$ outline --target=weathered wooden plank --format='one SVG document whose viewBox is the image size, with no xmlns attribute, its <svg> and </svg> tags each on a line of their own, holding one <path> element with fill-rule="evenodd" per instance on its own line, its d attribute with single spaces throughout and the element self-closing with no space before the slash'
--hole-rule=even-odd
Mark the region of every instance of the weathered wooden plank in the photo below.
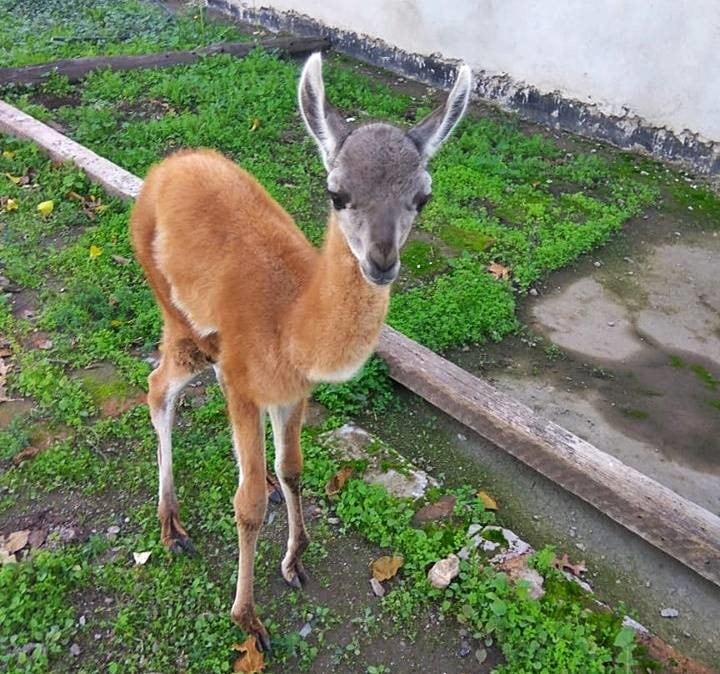
<svg viewBox="0 0 720 674">
<path fill-rule="evenodd" d="M 720 586 L 720 518 L 597 448 L 442 357 L 390 328 L 384 327 L 377 352 L 387 363 L 393 378 L 440 409 L 654 545 Z"/>
<path fill-rule="evenodd" d="M 657 547 L 714 583 L 720 586 L 720 518 L 597 448 L 437 354 L 386 326 L 380 337 L 378 353 L 387 362 L 393 378 L 440 409 Z M 136 197 L 142 183 L 140 179 L 6 103 L 0 101 L 0 131 L 34 140 L 55 159 L 73 161 L 111 194 L 128 199 Z"/>
<path fill-rule="evenodd" d="M 330 43 L 327 39 L 317 38 L 273 37 L 253 42 L 219 43 L 189 51 L 174 51 L 151 54 L 83 57 L 59 60 L 42 64 L 11 68 L 0 68 L 0 86 L 11 84 L 34 85 L 42 82 L 54 73 L 67 77 L 70 82 L 78 81 L 94 70 L 105 68 L 116 70 L 129 70 L 139 68 L 156 68 L 197 62 L 204 56 L 224 53 L 239 57 L 247 56 L 253 49 L 259 46 L 272 51 L 277 51 L 290 55 L 299 55 L 330 48 Z"/>
<path fill-rule="evenodd" d="M 72 161 L 94 181 L 100 184 L 109 193 L 124 199 L 135 198 L 139 192 L 142 182 L 139 178 L 106 159 L 20 110 L 0 100 L 0 131 L 22 138 L 34 141 L 56 161 Z"/>
</svg>

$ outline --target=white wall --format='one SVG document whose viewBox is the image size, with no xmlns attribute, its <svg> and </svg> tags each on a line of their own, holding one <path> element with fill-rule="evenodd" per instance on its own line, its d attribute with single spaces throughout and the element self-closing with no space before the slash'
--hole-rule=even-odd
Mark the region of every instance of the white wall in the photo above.
<svg viewBox="0 0 720 674">
<path fill-rule="evenodd" d="M 563 96 L 598 105 L 602 113 L 621 116 L 626 112 L 641 116 L 652 126 L 664 127 L 676 133 L 688 130 L 709 141 L 720 141 L 720 0 L 257 0 L 238 3 L 253 8 L 267 7 L 306 14 L 330 26 L 379 38 L 406 51 L 428 55 L 437 51 L 444 57 L 466 60 L 475 69 L 494 74 L 506 74 L 516 81 L 532 85 L 544 93 L 558 90 Z"/>
</svg>

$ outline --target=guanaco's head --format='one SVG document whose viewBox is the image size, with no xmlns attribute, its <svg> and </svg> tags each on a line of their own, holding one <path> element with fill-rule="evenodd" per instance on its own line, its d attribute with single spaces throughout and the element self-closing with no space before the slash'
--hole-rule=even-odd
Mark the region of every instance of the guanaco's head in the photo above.
<svg viewBox="0 0 720 674">
<path fill-rule="evenodd" d="M 372 123 L 353 128 L 325 98 L 321 54 L 315 53 L 306 62 L 299 82 L 299 108 L 308 130 L 317 144 L 327 172 L 327 188 L 338 223 L 367 281 L 377 285 L 386 285 L 394 281 L 400 268 L 399 251 L 407 238 L 413 221 L 431 196 L 431 179 L 426 167 L 428 161 L 448 137 L 465 112 L 472 87 L 471 70 L 466 64 L 459 68 L 455 84 L 445 103 L 408 131 L 386 123 Z"/>
</svg>

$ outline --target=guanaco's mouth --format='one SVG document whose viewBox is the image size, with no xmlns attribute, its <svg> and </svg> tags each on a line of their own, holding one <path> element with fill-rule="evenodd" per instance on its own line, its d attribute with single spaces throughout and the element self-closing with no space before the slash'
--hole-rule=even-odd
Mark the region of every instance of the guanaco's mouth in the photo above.
<svg viewBox="0 0 720 674">
<path fill-rule="evenodd" d="M 359 265 L 364 278 L 371 284 L 382 287 L 390 284 L 395 281 L 398 275 L 400 265 L 397 263 L 387 270 L 380 270 L 370 265 L 361 264 Z"/>
</svg>

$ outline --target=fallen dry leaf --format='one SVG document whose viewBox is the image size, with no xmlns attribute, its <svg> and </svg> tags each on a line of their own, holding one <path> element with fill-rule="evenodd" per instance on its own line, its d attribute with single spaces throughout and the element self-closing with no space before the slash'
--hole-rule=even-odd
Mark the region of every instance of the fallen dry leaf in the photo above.
<svg viewBox="0 0 720 674">
<path fill-rule="evenodd" d="M 15 151 L 8 150 L 4 150 L 2 153 L 3 158 L 11 159 L 16 155 Z"/>
<path fill-rule="evenodd" d="M 151 555 L 151 551 L 144 551 L 142 552 L 133 552 L 133 556 L 135 564 L 141 566 L 146 564 L 148 560 Z"/>
<path fill-rule="evenodd" d="M 5 549 L 8 553 L 13 554 L 23 549 L 27 545 L 30 532 L 30 530 L 21 530 L 10 533 L 6 539 L 4 545 Z"/>
<path fill-rule="evenodd" d="M 0 197 L 0 209 L 6 212 L 16 211 L 18 208 L 18 204 L 16 200 L 10 197 Z"/>
<path fill-rule="evenodd" d="M 43 217 L 47 217 L 53 212 L 54 208 L 54 204 L 53 200 L 49 200 L 42 202 L 37 206 L 37 210 Z"/>
<path fill-rule="evenodd" d="M 587 571 L 584 561 L 577 563 L 578 564 L 572 563 L 566 552 L 559 558 L 555 558 L 553 565 L 555 568 L 561 571 L 565 570 L 568 571 L 574 575 L 579 577 Z"/>
<path fill-rule="evenodd" d="M 487 270 L 497 279 L 505 280 L 510 278 L 512 272 L 511 268 L 496 262 L 492 262 L 487 266 Z"/>
<path fill-rule="evenodd" d="M 260 126 L 260 119 L 256 117 L 254 117 L 250 129 L 250 131 L 256 131 Z"/>
<path fill-rule="evenodd" d="M 125 257 L 118 255 L 112 255 L 112 260 L 121 265 L 128 265 L 131 261 L 131 260 Z"/>
<path fill-rule="evenodd" d="M 7 387 L 6 377 L 12 367 L 4 361 L 2 357 L 0 357 L 0 403 L 5 402 L 9 402 L 15 399 L 7 397 L 6 385 Z"/>
<path fill-rule="evenodd" d="M 538 599 L 543 596 L 545 592 L 543 587 L 544 581 L 543 577 L 534 569 L 528 567 L 530 552 L 524 554 L 518 555 L 504 560 L 495 567 L 499 570 L 504 571 L 512 582 L 516 582 L 522 580 L 528 582 L 528 593 L 531 598 Z"/>
<path fill-rule="evenodd" d="M 264 668 L 264 655 L 257 649 L 255 636 L 250 636 L 241 644 L 233 644 L 232 649 L 241 653 L 240 657 L 236 659 L 233 665 L 233 672 L 239 672 L 247 674 L 255 674 L 261 672 Z"/>
<path fill-rule="evenodd" d="M 456 500 L 455 496 L 451 495 L 445 495 L 434 503 L 426 505 L 419 509 L 415 514 L 413 518 L 413 524 L 420 524 L 428 522 L 435 522 L 449 518 L 452 514 L 455 506 Z"/>
<path fill-rule="evenodd" d="M 387 580 L 393 578 L 404 563 L 404 558 L 401 556 L 392 555 L 394 556 L 382 556 L 378 558 L 371 563 L 371 567 L 372 575 L 376 580 L 381 581 Z"/>
<path fill-rule="evenodd" d="M 498 509 L 498 505 L 495 499 L 486 492 L 482 490 L 477 492 L 476 496 L 481 500 L 486 510 L 497 511 Z"/>
<path fill-rule="evenodd" d="M 4 174 L 13 184 L 18 185 L 20 184 L 22 180 L 22 176 L 14 176 L 7 172 Z"/>
<path fill-rule="evenodd" d="M 33 446 L 29 446 L 20 451 L 14 455 L 12 460 L 14 465 L 16 466 L 25 461 L 33 458 L 43 450 L 39 447 Z"/>
<path fill-rule="evenodd" d="M 42 350 L 48 350 L 52 349 L 53 345 L 53 341 L 50 339 L 40 334 L 34 336 L 32 341 L 35 347 Z"/>
<path fill-rule="evenodd" d="M 349 478 L 353 474 L 354 470 L 352 466 L 344 466 L 333 475 L 326 485 L 325 490 L 326 495 L 331 496 L 338 494 L 342 489 Z"/>
<path fill-rule="evenodd" d="M 97 258 L 101 255 L 102 255 L 102 248 L 94 244 L 92 244 L 89 248 L 89 257 L 93 260 Z"/>
</svg>

